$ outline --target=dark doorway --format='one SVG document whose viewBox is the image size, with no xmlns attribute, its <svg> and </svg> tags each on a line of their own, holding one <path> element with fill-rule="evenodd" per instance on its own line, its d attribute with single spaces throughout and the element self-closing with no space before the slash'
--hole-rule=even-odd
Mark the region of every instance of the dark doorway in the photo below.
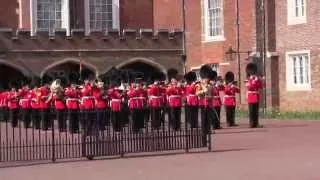
<svg viewBox="0 0 320 180">
<path fill-rule="evenodd" d="M 165 77 L 165 74 L 163 73 L 157 68 L 148 64 L 141 62 L 134 62 L 136 63 L 131 63 L 124 66 L 119 69 L 125 71 L 126 71 L 130 74 L 138 74 L 142 76 L 141 78 L 146 82 L 152 82 L 155 76 L 156 77 Z"/>
<path fill-rule="evenodd" d="M 9 89 L 10 87 L 11 82 L 19 83 L 25 76 L 18 70 L 9 66 L 2 64 L 0 64 L 0 90 L 3 89 Z"/>
<path fill-rule="evenodd" d="M 44 77 L 49 77 L 49 79 L 62 79 L 68 83 L 71 81 L 76 81 L 88 79 L 95 79 L 95 72 L 88 68 L 84 66 L 82 66 L 81 73 L 80 75 L 80 65 L 76 63 L 68 62 L 66 63 L 60 64 L 51 68 L 47 70 L 43 76 Z"/>
</svg>

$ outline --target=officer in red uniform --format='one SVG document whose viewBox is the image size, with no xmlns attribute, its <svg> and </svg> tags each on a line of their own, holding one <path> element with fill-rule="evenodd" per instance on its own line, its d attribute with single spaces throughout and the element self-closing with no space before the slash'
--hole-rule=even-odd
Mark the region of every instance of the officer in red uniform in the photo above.
<svg viewBox="0 0 320 180">
<path fill-rule="evenodd" d="M 225 75 L 225 83 L 226 83 L 224 87 L 224 103 L 223 101 L 226 111 L 226 115 L 227 125 L 230 126 L 237 126 L 237 124 L 235 122 L 235 117 L 236 99 L 236 93 L 239 93 L 240 91 L 238 87 L 236 87 L 236 82 L 234 82 L 234 74 L 231 72 L 227 72 Z"/>
<path fill-rule="evenodd" d="M 96 85 L 93 89 L 93 95 L 95 99 L 96 118 L 95 129 L 102 131 L 103 131 L 106 129 L 106 125 L 108 120 L 106 109 L 107 111 L 108 99 L 107 101 L 106 91 L 104 86 L 104 82 L 100 81 L 98 81 Z"/>
<path fill-rule="evenodd" d="M 50 91 L 48 85 L 43 85 L 45 86 L 40 87 L 40 94 L 39 106 L 40 120 L 42 124 L 42 128 L 43 130 L 47 130 L 53 125 L 50 118 L 49 117 L 50 109 L 50 105 L 47 101 L 49 97 L 50 93 Z"/>
<path fill-rule="evenodd" d="M 246 68 L 246 70 L 248 78 L 245 82 L 245 85 L 247 89 L 247 98 L 249 109 L 249 118 L 250 126 L 251 128 L 255 128 L 259 127 L 259 101 L 260 95 L 259 97 L 259 92 L 263 87 L 264 83 L 262 78 L 257 75 L 257 69 L 258 71 L 257 65 L 253 63 L 249 63 Z"/>
<path fill-rule="evenodd" d="M 224 87 L 222 81 L 217 79 L 217 75 L 216 71 L 213 71 L 213 76 L 210 81 L 210 82 L 212 86 L 212 106 L 214 115 L 213 116 L 212 124 L 214 129 L 221 129 L 220 116 L 221 109 L 222 103 L 220 95 L 220 92 L 224 90 Z"/>
<path fill-rule="evenodd" d="M 173 77 L 171 78 L 171 82 L 169 86 L 166 91 L 168 101 L 169 111 L 169 122 L 174 130 L 179 130 L 181 127 L 181 113 L 182 101 L 183 89 L 178 85 L 178 81 Z"/>
<path fill-rule="evenodd" d="M 93 123 L 95 115 L 94 108 L 94 97 L 92 96 L 92 92 L 93 88 L 92 85 L 89 80 L 85 80 L 83 87 L 80 92 L 81 94 L 80 109 L 81 107 L 81 121 L 82 129 L 84 129 L 86 133 L 86 134 L 90 135 L 92 133 Z"/>
<path fill-rule="evenodd" d="M 185 88 L 185 92 L 184 92 L 186 103 L 185 110 L 186 116 L 185 114 L 186 122 L 188 122 L 190 124 L 191 128 L 197 128 L 198 126 L 198 98 L 196 94 L 196 81 L 197 77 L 195 72 L 189 72 L 185 75 L 185 79 L 187 83 L 187 84 Z"/>
<path fill-rule="evenodd" d="M 18 122 L 19 104 L 19 96 L 18 92 L 16 88 L 17 88 L 17 84 L 16 83 L 12 83 L 11 86 L 12 86 L 11 89 L 12 90 L 7 93 L 8 104 L 9 114 L 9 118 L 11 122 L 12 127 L 14 127 L 14 128 L 18 126 Z"/>
<path fill-rule="evenodd" d="M 40 107 L 40 102 L 41 94 L 40 87 L 39 89 L 36 85 L 31 92 L 31 109 L 31 116 L 33 127 L 33 128 L 38 129 L 40 129 L 41 124 L 40 121 L 39 111 Z"/>
<path fill-rule="evenodd" d="M 159 86 L 159 81 L 156 79 L 155 79 L 153 84 L 148 86 L 148 101 L 150 109 L 151 121 L 151 125 L 153 129 L 159 129 L 161 126 L 161 118 L 160 120 L 161 114 L 161 109 L 163 106 L 163 98 L 160 85 Z"/>
<path fill-rule="evenodd" d="M 72 133 L 78 133 L 79 131 L 79 93 L 75 84 L 71 84 L 70 86 L 65 89 L 66 102 L 67 112 L 67 118 L 69 122 L 69 131 Z"/>
<path fill-rule="evenodd" d="M 199 105 L 201 112 L 201 119 L 202 139 L 202 145 L 205 146 L 207 145 L 207 136 L 210 132 L 210 127 L 213 120 L 214 115 L 212 107 L 212 91 L 213 87 L 210 83 L 210 79 L 212 78 L 213 74 L 211 67 L 208 65 L 203 65 L 200 69 L 201 83 L 196 84 L 196 94 L 198 95 L 199 101 Z"/>
<path fill-rule="evenodd" d="M 31 92 L 33 92 L 29 89 L 28 85 L 24 85 L 19 91 L 19 95 L 20 99 L 19 101 L 19 105 L 21 109 L 21 120 L 24 124 L 25 129 L 30 127 L 31 117 Z"/>
<path fill-rule="evenodd" d="M 114 131 L 118 132 L 121 131 L 123 124 L 122 115 L 121 117 L 122 105 L 122 95 L 118 87 L 119 86 L 119 82 L 114 82 L 111 84 L 111 88 L 107 91 L 109 92 L 107 93 L 110 100 L 110 102 L 111 120 Z"/>
</svg>

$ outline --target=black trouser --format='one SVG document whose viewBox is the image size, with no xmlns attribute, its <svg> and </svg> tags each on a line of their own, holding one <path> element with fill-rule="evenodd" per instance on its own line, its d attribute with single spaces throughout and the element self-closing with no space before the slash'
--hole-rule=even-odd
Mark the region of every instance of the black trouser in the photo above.
<svg viewBox="0 0 320 180">
<path fill-rule="evenodd" d="M 38 129 L 42 128 L 41 127 L 40 114 L 40 110 L 38 109 L 32 109 L 31 116 L 32 116 L 32 120 L 33 128 Z"/>
<path fill-rule="evenodd" d="M 59 110 L 56 110 L 56 118 L 58 122 L 58 127 L 60 132 L 65 131 L 66 131 L 66 123 L 65 114 L 65 110 L 63 109 Z"/>
<path fill-rule="evenodd" d="M 145 122 L 149 122 L 150 118 L 151 110 L 149 108 L 145 108 L 144 111 L 144 116 Z"/>
<path fill-rule="evenodd" d="M 18 126 L 18 121 L 19 109 L 17 108 L 15 109 L 9 109 L 9 117 L 12 127 L 14 127 L 14 128 Z"/>
<path fill-rule="evenodd" d="M 229 126 L 233 126 L 237 125 L 235 123 L 235 106 L 225 106 L 226 112 L 226 117 L 227 125 Z"/>
<path fill-rule="evenodd" d="M 160 116 L 161 116 L 160 119 L 161 123 L 163 123 L 164 125 L 165 121 L 165 116 L 168 111 L 169 112 L 169 109 L 168 106 L 165 105 L 161 108 L 160 113 L 161 113 Z M 170 114 L 168 113 L 168 115 Z"/>
<path fill-rule="evenodd" d="M 144 119 L 145 115 L 144 113 L 144 109 L 131 109 L 132 123 L 132 130 L 134 131 L 138 131 L 143 128 L 144 128 Z"/>
<path fill-rule="evenodd" d="M 151 125 L 153 129 L 159 129 L 161 126 L 161 108 L 159 107 L 151 107 Z"/>
<path fill-rule="evenodd" d="M 181 107 L 170 107 L 169 110 L 169 122 L 171 125 L 171 127 L 175 130 L 179 130 L 181 126 Z"/>
<path fill-rule="evenodd" d="M 259 103 L 251 103 L 253 104 L 249 104 L 249 117 L 250 127 L 253 128 L 257 128 L 259 125 Z"/>
<path fill-rule="evenodd" d="M 103 109 L 97 109 L 96 112 L 96 118 L 95 129 L 100 131 L 104 131 L 106 129 L 107 115 L 105 110 Z"/>
<path fill-rule="evenodd" d="M 186 122 L 188 122 L 190 124 L 191 128 L 198 128 L 198 106 L 188 106 L 188 104 L 185 108 L 185 114 Z"/>
<path fill-rule="evenodd" d="M 44 130 L 48 130 L 52 125 L 52 121 L 50 120 L 52 120 L 49 115 L 50 111 L 49 109 L 41 109 L 40 112 L 40 116 L 42 124 L 42 129 Z"/>
<path fill-rule="evenodd" d="M 67 118 L 69 122 L 69 131 L 72 133 L 77 133 L 79 130 L 79 111 L 76 109 L 68 109 L 68 113 Z"/>
<path fill-rule="evenodd" d="M 111 118 L 112 124 L 114 131 L 118 132 L 121 131 L 122 127 L 122 122 L 123 124 L 122 117 L 122 111 L 111 111 Z"/>
<path fill-rule="evenodd" d="M 21 122 L 22 120 L 24 124 L 24 128 L 29 128 L 31 123 L 31 114 L 32 110 L 30 109 L 21 109 L 22 113 L 21 111 Z"/>
<path fill-rule="evenodd" d="M 212 125 L 214 129 L 218 129 L 221 128 L 220 117 L 221 107 L 214 107 L 213 110 L 213 118 Z"/>
<path fill-rule="evenodd" d="M 213 115 L 214 117 L 213 111 L 211 107 L 206 107 L 202 106 L 201 109 L 201 121 L 202 137 L 202 142 L 203 146 L 206 146 L 207 144 L 207 136 L 210 132 L 211 123 L 213 120 Z"/>
<path fill-rule="evenodd" d="M 129 118 L 130 110 L 128 106 L 128 102 L 126 101 L 125 100 L 122 104 L 122 108 L 121 113 L 122 111 L 121 116 L 123 117 L 121 117 L 124 124 L 128 124 L 129 122 Z"/>
<path fill-rule="evenodd" d="M 2 109 L 1 112 L 1 117 L 2 115 L 1 120 L 2 121 L 8 121 L 9 117 L 8 107 L 7 109 L 7 107 L 0 108 Z"/>
<path fill-rule="evenodd" d="M 93 134 L 94 123 L 96 118 L 95 115 L 96 115 L 94 110 L 86 109 L 81 111 L 81 123 L 83 132 L 85 132 L 87 136 L 88 135 L 93 135 L 92 132 Z"/>
</svg>

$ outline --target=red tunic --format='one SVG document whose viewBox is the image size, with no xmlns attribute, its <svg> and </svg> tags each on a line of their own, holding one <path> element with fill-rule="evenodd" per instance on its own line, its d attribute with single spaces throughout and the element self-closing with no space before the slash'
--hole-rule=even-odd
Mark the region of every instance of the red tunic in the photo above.
<svg viewBox="0 0 320 180">
<path fill-rule="evenodd" d="M 100 89 L 101 88 L 93 88 L 93 94 L 95 101 L 95 108 L 99 109 L 103 109 L 107 108 L 107 103 L 108 105 L 106 98 L 105 99 L 103 92 L 101 91 L 105 91 Z"/>
<path fill-rule="evenodd" d="M 36 88 L 30 91 L 31 101 L 30 105 L 32 109 L 39 109 L 40 105 L 39 107 L 39 90 Z"/>
<path fill-rule="evenodd" d="M 186 99 L 186 102 L 188 106 L 197 106 L 198 104 L 198 98 L 196 94 L 196 87 L 194 83 L 190 84 L 188 84 L 185 88 L 184 94 Z"/>
<path fill-rule="evenodd" d="M 25 87 L 19 90 L 19 98 L 20 96 L 19 105 L 22 109 L 30 109 L 31 107 L 30 102 L 31 104 L 31 91 L 27 88 Z"/>
<path fill-rule="evenodd" d="M 7 94 L 8 104 L 8 108 L 11 109 L 17 109 L 19 107 L 18 102 L 19 102 L 18 97 L 18 92 L 15 90 L 11 90 L 13 91 L 9 91 Z"/>
<path fill-rule="evenodd" d="M 111 100 L 110 104 L 111 110 L 111 111 L 116 112 L 122 111 L 121 110 L 121 95 L 120 91 L 116 88 L 112 88 L 108 90 L 108 93 L 107 93 Z"/>
<path fill-rule="evenodd" d="M 48 88 L 44 86 L 42 87 L 40 87 L 40 91 L 41 95 L 39 102 L 39 108 L 42 109 L 48 109 L 49 107 L 49 103 L 47 101 L 48 97 L 50 93 Z"/>
<path fill-rule="evenodd" d="M 63 99 L 58 98 L 57 95 L 53 95 L 52 99 L 54 103 L 54 106 L 56 110 L 64 110 L 66 107 L 64 102 Z"/>
<path fill-rule="evenodd" d="M 235 86 L 235 85 L 231 84 L 228 84 L 224 86 L 224 105 L 229 106 L 236 106 L 236 99 L 235 94 L 241 92 L 238 90 L 240 89 Z"/>
<path fill-rule="evenodd" d="M 255 76 L 251 76 L 248 80 L 245 81 L 245 84 L 247 88 L 247 100 L 249 104 L 256 103 L 260 102 L 259 101 L 259 91 L 263 86 L 263 81 L 259 78 Z"/>
<path fill-rule="evenodd" d="M 92 95 L 92 88 L 90 84 L 86 84 L 81 91 L 81 97 L 80 108 L 83 109 L 94 109 L 94 97 Z"/>
<path fill-rule="evenodd" d="M 69 88 L 66 88 L 65 92 L 65 96 L 67 97 L 66 101 L 66 105 L 68 109 L 75 110 L 79 109 L 79 94 L 76 88 L 71 87 L 67 87 Z"/>
<path fill-rule="evenodd" d="M 178 87 L 174 85 L 172 85 L 168 87 L 166 92 L 168 99 L 168 103 L 169 107 L 181 107 L 182 105 L 182 96 L 183 92 L 182 88 Z"/>
<path fill-rule="evenodd" d="M 215 107 L 221 107 L 222 103 L 220 95 L 220 91 L 223 91 L 224 90 L 224 86 L 220 84 L 215 83 L 212 90 L 213 97 L 212 100 L 212 106 Z"/>
<path fill-rule="evenodd" d="M 164 99 L 162 94 L 162 90 L 158 85 L 152 84 L 154 85 L 150 85 L 147 91 L 148 97 L 148 102 L 150 107 L 154 108 L 158 108 L 163 106 L 164 100 L 162 99 Z"/>
</svg>

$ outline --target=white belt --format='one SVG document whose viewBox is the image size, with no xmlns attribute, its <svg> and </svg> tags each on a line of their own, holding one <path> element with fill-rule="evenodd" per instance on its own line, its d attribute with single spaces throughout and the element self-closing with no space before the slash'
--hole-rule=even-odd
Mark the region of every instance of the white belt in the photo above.
<svg viewBox="0 0 320 180">
<path fill-rule="evenodd" d="M 194 97 L 198 95 L 190 94 L 186 96 L 190 97 Z"/>
<path fill-rule="evenodd" d="M 28 99 L 20 99 L 20 102 L 31 101 Z"/>
<path fill-rule="evenodd" d="M 86 96 L 82 97 L 82 99 L 94 99 L 94 97 L 92 96 Z"/>
<path fill-rule="evenodd" d="M 182 97 L 180 95 L 170 95 L 169 98 L 171 98 Z"/>
<path fill-rule="evenodd" d="M 121 101 L 121 99 L 111 99 L 111 102 L 117 102 Z"/>
<path fill-rule="evenodd" d="M 260 93 L 257 91 L 249 91 L 246 93 Z"/>
<path fill-rule="evenodd" d="M 213 98 L 217 99 L 221 97 L 219 96 L 214 96 Z"/>
<path fill-rule="evenodd" d="M 75 98 L 68 98 L 67 100 L 67 104 L 69 101 L 79 101 L 79 99 Z"/>
<path fill-rule="evenodd" d="M 151 99 L 164 98 L 162 96 L 149 96 L 150 100 Z"/>
<path fill-rule="evenodd" d="M 228 98 L 228 97 L 232 98 L 236 97 L 233 95 L 225 95 L 224 98 Z"/>
</svg>

